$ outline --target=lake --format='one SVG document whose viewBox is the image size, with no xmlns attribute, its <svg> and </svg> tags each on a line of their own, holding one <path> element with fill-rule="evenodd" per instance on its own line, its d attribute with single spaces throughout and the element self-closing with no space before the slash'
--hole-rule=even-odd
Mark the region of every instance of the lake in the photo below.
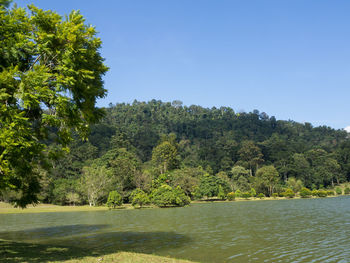
<svg viewBox="0 0 350 263">
<path fill-rule="evenodd" d="M 54 246 L 74 250 L 83 250 L 87 253 L 101 255 L 115 252 L 119 250 L 140 252 L 186 259 L 202 262 L 350 262 L 350 195 L 335 198 L 234 202 L 194 204 L 183 208 L 121 210 L 109 211 L 17 214 L 0 214 L 0 239 L 12 240 L 25 243 Z"/>
</svg>

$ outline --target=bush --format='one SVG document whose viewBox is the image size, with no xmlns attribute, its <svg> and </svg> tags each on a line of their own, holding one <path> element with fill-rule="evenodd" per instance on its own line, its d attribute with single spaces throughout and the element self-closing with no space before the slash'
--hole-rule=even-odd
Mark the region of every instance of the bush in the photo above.
<svg viewBox="0 0 350 263">
<path fill-rule="evenodd" d="M 335 190 L 337 195 L 342 195 L 343 193 L 341 188 L 340 187 L 336 187 L 336 189 Z"/>
<path fill-rule="evenodd" d="M 230 201 L 234 201 L 235 199 L 235 193 L 233 192 L 231 192 L 227 194 L 227 199 Z"/>
<path fill-rule="evenodd" d="M 275 198 L 279 197 L 279 194 L 278 193 L 274 193 L 273 192 L 272 197 Z"/>
<path fill-rule="evenodd" d="M 317 196 L 320 197 L 326 197 L 327 195 L 327 191 L 323 190 L 318 190 L 317 192 Z"/>
<path fill-rule="evenodd" d="M 122 204 L 122 196 L 116 191 L 111 191 L 109 194 L 107 202 L 106 206 L 107 205 L 111 210 L 111 208 L 115 208 L 117 206 L 121 206 Z"/>
<path fill-rule="evenodd" d="M 328 196 L 335 195 L 334 191 L 332 190 L 328 190 L 326 191 Z"/>
<path fill-rule="evenodd" d="M 265 195 L 262 193 L 260 193 L 256 196 L 261 199 L 265 198 Z"/>
<path fill-rule="evenodd" d="M 184 206 L 190 203 L 190 199 L 179 186 L 175 188 L 173 188 L 170 186 L 165 184 L 152 191 L 151 198 L 152 203 L 160 207 L 175 206 Z"/>
<path fill-rule="evenodd" d="M 251 197 L 251 193 L 249 192 L 243 192 L 241 195 L 242 198 L 249 199 Z"/>
<path fill-rule="evenodd" d="M 131 200 L 131 204 L 135 207 L 137 206 L 142 207 L 144 205 L 150 204 L 150 200 L 147 194 L 142 190 L 138 188 L 131 193 L 131 194 L 129 198 Z"/>
<path fill-rule="evenodd" d="M 301 189 L 299 193 L 302 198 L 308 198 L 312 195 L 312 191 L 305 187 L 301 188 Z"/>
<path fill-rule="evenodd" d="M 218 194 L 218 198 L 222 200 L 225 200 L 226 199 L 226 195 L 221 185 L 219 187 Z"/>
<path fill-rule="evenodd" d="M 295 194 L 292 189 L 288 188 L 285 192 L 282 193 L 284 197 L 288 198 L 292 198 L 295 197 Z"/>
<path fill-rule="evenodd" d="M 344 194 L 346 195 L 350 194 L 350 188 L 348 187 L 344 189 Z"/>
<path fill-rule="evenodd" d="M 251 188 L 250 195 L 251 193 L 251 197 L 255 197 L 256 195 L 256 190 L 253 188 Z"/>
<path fill-rule="evenodd" d="M 315 190 L 312 190 L 311 194 L 312 192 L 312 196 L 318 196 L 318 190 L 314 189 Z"/>
<path fill-rule="evenodd" d="M 235 197 L 241 197 L 241 191 L 239 190 L 238 189 L 235 193 Z"/>
</svg>

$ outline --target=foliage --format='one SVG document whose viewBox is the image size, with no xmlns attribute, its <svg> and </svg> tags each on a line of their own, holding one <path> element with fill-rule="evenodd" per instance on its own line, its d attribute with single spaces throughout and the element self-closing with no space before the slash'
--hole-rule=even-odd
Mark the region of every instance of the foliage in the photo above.
<svg viewBox="0 0 350 263">
<path fill-rule="evenodd" d="M 326 191 L 328 196 L 336 195 L 334 194 L 336 193 L 332 190 L 328 190 Z"/>
<path fill-rule="evenodd" d="M 265 195 L 262 193 L 260 193 L 256 196 L 261 199 L 265 198 Z"/>
<path fill-rule="evenodd" d="M 101 41 L 96 35 L 96 31 L 93 26 L 86 25 L 83 16 L 77 11 L 73 11 L 64 19 L 56 13 L 51 11 L 44 11 L 32 5 L 29 5 L 30 15 L 26 10 L 15 6 L 11 9 L 6 9 L 4 5 L 0 5 L 0 131 L 0 189 L 7 188 L 18 191 L 22 195 L 15 201 L 18 206 L 25 207 L 28 203 L 37 203 L 37 195 L 40 190 L 39 176 L 37 172 L 40 167 L 48 168 L 48 160 L 56 157 L 61 145 L 66 146 L 72 139 L 72 129 L 86 139 L 89 124 L 95 122 L 102 117 L 103 110 L 95 107 L 96 99 L 106 96 L 106 91 L 103 87 L 102 75 L 107 71 L 99 52 Z M 47 147 L 44 142 L 54 128 L 55 136 L 50 139 L 56 143 L 54 147 Z"/>
<path fill-rule="evenodd" d="M 145 205 L 150 204 L 150 200 L 147 194 L 142 190 L 138 188 L 131 193 L 129 199 L 134 207 L 138 206 L 141 207 Z"/>
<path fill-rule="evenodd" d="M 255 197 L 256 196 L 256 192 L 254 188 L 251 188 L 250 193 L 251 197 Z"/>
<path fill-rule="evenodd" d="M 152 150 L 152 160 L 156 165 L 160 167 L 160 171 L 161 173 L 165 173 L 169 170 L 171 170 L 177 167 L 178 163 L 178 158 L 177 143 L 176 143 L 174 134 L 171 134 L 174 136 L 169 136 L 169 138 L 164 138 L 163 142 L 162 142 Z"/>
<path fill-rule="evenodd" d="M 182 189 L 179 187 L 173 188 L 167 184 L 163 184 L 163 185 L 156 189 L 152 191 L 151 195 L 151 199 L 152 203 L 159 207 L 176 206 L 184 206 L 189 204 L 190 202 L 190 198 L 186 196 Z"/>
<path fill-rule="evenodd" d="M 350 188 L 348 187 L 347 186 L 344 190 L 344 194 L 346 195 L 350 194 Z"/>
<path fill-rule="evenodd" d="M 230 190 L 230 188 L 227 182 L 223 181 L 222 179 L 212 175 L 206 174 L 205 174 L 201 177 L 200 184 L 198 190 L 200 194 L 201 197 L 206 197 L 208 198 L 218 196 L 219 194 L 220 188 L 221 190 L 221 195 L 226 195 Z"/>
<path fill-rule="evenodd" d="M 342 189 L 340 187 L 336 187 L 335 190 L 336 194 L 338 195 L 342 195 L 343 193 Z"/>
<path fill-rule="evenodd" d="M 219 187 L 217 197 L 222 200 L 225 200 L 226 199 L 226 195 L 224 191 L 222 186 L 220 184 Z"/>
<path fill-rule="evenodd" d="M 292 189 L 288 188 L 287 190 L 286 188 L 286 191 L 282 193 L 284 197 L 291 198 L 295 197 L 295 194 Z"/>
<path fill-rule="evenodd" d="M 278 193 L 274 193 L 273 192 L 272 197 L 275 198 L 279 197 L 279 194 Z"/>
<path fill-rule="evenodd" d="M 240 190 L 238 189 L 235 193 L 235 197 L 237 197 L 237 198 L 241 197 L 242 194 Z"/>
<path fill-rule="evenodd" d="M 202 168 L 198 167 L 198 168 L 185 167 L 183 168 L 174 170 L 169 173 L 169 177 L 170 185 L 174 187 L 180 186 L 184 191 L 186 195 L 192 198 L 194 194 L 195 191 L 200 184 L 201 177 L 205 174 L 205 172 Z"/>
<path fill-rule="evenodd" d="M 251 197 L 251 193 L 249 192 L 243 192 L 241 195 L 242 198 L 249 199 Z"/>
<path fill-rule="evenodd" d="M 122 201 L 122 196 L 116 191 L 111 191 L 108 196 L 108 199 L 106 204 L 110 209 L 113 208 L 113 209 L 117 206 L 121 206 L 123 202 Z"/>
<path fill-rule="evenodd" d="M 312 191 L 305 187 L 302 187 L 299 193 L 302 198 L 308 198 L 312 195 Z"/>
<path fill-rule="evenodd" d="M 250 182 L 252 177 L 251 176 L 249 170 L 248 170 L 241 166 L 234 166 L 231 170 L 231 182 L 233 190 L 237 190 L 239 189 L 243 191 L 248 191 L 250 188 Z"/>
<path fill-rule="evenodd" d="M 233 192 L 229 192 L 227 195 L 227 199 L 230 201 L 234 201 L 235 199 L 235 193 Z"/>
<path fill-rule="evenodd" d="M 69 203 L 73 205 L 74 207 L 75 205 L 75 204 L 79 203 L 80 199 L 79 194 L 74 192 L 69 192 L 68 194 L 67 192 L 66 198 L 68 202 Z"/>
<path fill-rule="evenodd" d="M 85 167 L 83 169 L 83 175 L 81 178 L 81 183 L 83 190 L 87 197 L 90 206 L 96 206 L 99 202 L 108 192 L 108 188 L 110 188 L 112 177 L 112 171 L 102 166 L 101 167 L 94 165 L 93 166 Z"/>
<path fill-rule="evenodd" d="M 265 166 L 257 170 L 255 178 L 255 186 L 258 190 L 259 191 L 264 193 L 267 195 L 271 196 L 274 190 L 274 189 L 278 183 L 279 179 L 279 175 L 277 170 L 276 170 L 274 166 L 270 165 L 269 166 Z"/>
<path fill-rule="evenodd" d="M 302 181 L 299 179 L 293 178 L 295 177 L 292 177 L 288 178 L 288 180 L 286 184 L 288 188 L 292 189 L 294 192 L 298 192 L 302 189 L 303 185 Z"/>
<path fill-rule="evenodd" d="M 327 191 L 323 190 L 314 190 L 313 189 L 312 194 L 318 197 L 327 197 Z"/>
</svg>

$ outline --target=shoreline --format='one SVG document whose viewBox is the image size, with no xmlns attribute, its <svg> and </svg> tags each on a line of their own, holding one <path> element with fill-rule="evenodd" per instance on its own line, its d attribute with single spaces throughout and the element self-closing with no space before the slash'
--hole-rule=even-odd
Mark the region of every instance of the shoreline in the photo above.
<svg viewBox="0 0 350 263">
<path fill-rule="evenodd" d="M 34 213 L 62 212 L 81 212 L 104 211 L 110 211 L 106 206 L 97 206 L 93 207 L 86 205 L 78 206 L 63 206 L 51 204 L 39 204 L 34 206 L 30 205 L 26 208 L 16 208 L 8 203 L 0 202 L 0 214 L 11 214 Z M 234 202 L 240 202 L 263 201 L 276 201 L 285 200 L 308 199 L 331 198 L 343 196 L 350 196 L 348 195 L 332 195 L 334 196 L 320 197 L 316 197 L 302 198 L 299 196 L 293 198 L 279 197 L 266 197 L 262 199 L 256 197 L 252 197 L 248 199 L 242 198 L 237 198 L 233 201 L 213 199 L 205 200 L 199 200 L 191 201 L 190 205 L 193 204 L 219 203 Z M 141 208 L 135 208 L 130 204 L 124 204 L 120 207 L 112 210 L 129 210 L 133 209 L 137 210 L 142 209 L 155 209 L 160 207 L 154 206 L 145 206 Z"/>
</svg>

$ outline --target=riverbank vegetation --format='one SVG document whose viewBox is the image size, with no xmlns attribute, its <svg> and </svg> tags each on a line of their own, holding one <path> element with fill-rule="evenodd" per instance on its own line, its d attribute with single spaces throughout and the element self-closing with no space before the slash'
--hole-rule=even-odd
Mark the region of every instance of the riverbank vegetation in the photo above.
<svg viewBox="0 0 350 263">
<path fill-rule="evenodd" d="M 101 42 L 92 26 L 87 25 L 82 15 L 74 11 L 65 19 L 53 11 L 44 11 L 32 5 L 27 10 L 16 6 L 9 8 L 11 1 L 2 1 L 0 5 L 3 34 L 7 36 L 2 42 L 1 52 L 4 58 L 1 62 L 0 77 L 2 81 L 0 100 L 0 201 L 9 202 L 22 207 L 36 202 L 65 205 L 83 205 L 98 206 L 106 203 L 111 209 L 127 202 L 139 207 L 150 204 L 161 207 L 186 205 L 195 200 L 274 197 L 281 196 L 291 198 L 305 187 L 320 196 L 328 195 L 335 191 L 337 195 L 350 192 L 336 186 L 350 181 L 350 141 L 348 132 L 327 127 L 314 127 L 309 123 L 277 120 L 263 112 L 236 112 L 230 107 L 208 108 L 194 105 L 184 106 L 181 101 L 166 102 L 158 101 L 110 104 L 108 108 L 96 108 L 96 99 L 106 96 L 102 77 L 108 70 L 100 54 Z M 301 195 L 309 196 L 305 188 Z"/>
<path fill-rule="evenodd" d="M 346 132 L 325 127 L 313 127 L 308 123 L 303 124 L 290 121 L 279 121 L 260 112 L 236 113 L 229 107 L 207 109 L 199 106 L 184 106 L 178 101 L 167 103 L 153 100 L 147 103 L 136 101 L 132 104 L 117 104 L 105 109 L 106 115 L 100 123 L 93 126 L 88 141 L 83 142 L 77 137 L 70 145 L 70 152 L 53 162 L 50 171 L 40 170 L 42 188 L 39 196 L 40 202 L 64 205 L 102 205 L 106 203 L 110 192 L 115 191 L 122 196 L 122 203 L 130 203 L 139 207 L 150 204 L 161 206 L 183 206 L 194 200 L 243 198 L 286 197 L 291 198 L 305 186 L 311 191 L 322 189 L 339 193 L 337 186 L 350 180 L 350 142 Z M 1 193 L 1 200 L 8 202 L 17 199 L 20 193 L 4 189 Z M 341 188 L 341 194 L 346 194 L 350 191 L 349 186 Z M 55 147 L 55 143 L 50 141 L 47 147 Z"/>
</svg>

